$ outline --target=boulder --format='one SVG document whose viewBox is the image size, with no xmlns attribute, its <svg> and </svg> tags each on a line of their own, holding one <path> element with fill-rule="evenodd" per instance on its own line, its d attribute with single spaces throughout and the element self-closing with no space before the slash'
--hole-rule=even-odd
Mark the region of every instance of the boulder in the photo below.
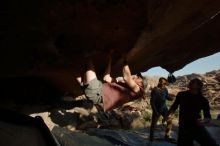
<svg viewBox="0 0 220 146">
<path fill-rule="evenodd" d="M 176 1 L 158 0 L 140 0 L 136 1 L 132 0 L 67 0 L 63 1 L 57 0 L 50 1 L 40 0 L 24 0 L 20 1 L 12 0 L 10 1 L 3 1 L 1 4 L 0 44 L 1 50 L 0 56 L 1 60 L 0 63 L 1 67 L 0 78 L 13 77 L 19 78 L 25 76 L 36 76 L 47 79 L 57 86 L 61 91 L 75 94 L 79 94 L 76 82 L 73 79 L 80 74 L 85 54 L 92 57 L 96 66 L 97 73 L 100 77 L 106 65 L 106 55 L 109 50 L 114 49 L 113 60 L 113 71 L 115 76 L 121 76 L 122 54 L 127 54 L 128 61 L 133 73 L 140 71 L 145 71 L 156 66 L 160 66 L 171 72 L 179 69 L 198 58 L 210 55 L 219 51 L 220 49 L 219 37 L 220 31 L 219 27 L 220 23 L 219 8 L 220 4 L 220 0 L 180 0 Z"/>
</svg>

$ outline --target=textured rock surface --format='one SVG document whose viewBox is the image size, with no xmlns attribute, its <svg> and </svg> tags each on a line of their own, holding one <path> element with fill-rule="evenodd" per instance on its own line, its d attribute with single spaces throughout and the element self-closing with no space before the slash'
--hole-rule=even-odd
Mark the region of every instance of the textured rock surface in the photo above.
<svg viewBox="0 0 220 146">
<path fill-rule="evenodd" d="M 53 82 L 57 86 L 64 91 L 73 92 L 73 79 L 78 73 L 84 51 L 94 54 L 94 62 L 96 63 L 98 73 L 101 73 L 105 64 L 105 54 L 111 49 L 115 49 L 114 60 L 114 69 L 115 75 L 119 75 L 121 64 L 121 54 L 127 52 L 129 62 L 133 71 L 144 71 L 154 66 L 161 66 L 172 72 L 178 69 L 197 58 L 209 55 L 219 51 L 220 47 L 219 39 L 220 35 L 220 17 L 219 13 L 220 7 L 220 0 L 181 0 L 177 1 L 157 0 L 140 0 L 136 1 L 132 0 L 63 0 L 65 1 L 57 0 L 52 1 L 48 0 L 35 0 L 31 1 L 25 0 L 19 1 L 13 0 L 1 2 L 0 45 L 1 50 L 0 57 L 0 63 L 1 67 L 0 78 L 15 76 L 21 76 L 34 75 L 46 78 Z"/>
</svg>

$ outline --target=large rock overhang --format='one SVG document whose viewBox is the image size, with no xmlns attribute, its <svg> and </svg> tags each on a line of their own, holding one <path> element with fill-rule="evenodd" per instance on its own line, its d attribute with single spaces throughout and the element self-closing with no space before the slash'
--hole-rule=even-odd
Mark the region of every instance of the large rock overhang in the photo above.
<svg viewBox="0 0 220 146">
<path fill-rule="evenodd" d="M 106 63 L 106 55 L 109 50 L 114 49 L 115 53 L 113 57 L 113 73 L 116 77 L 121 75 L 122 54 L 127 54 L 130 66 L 133 73 L 140 71 L 145 71 L 154 66 L 160 66 L 172 72 L 181 68 L 185 65 L 198 58 L 213 54 L 220 51 L 220 13 L 220 0 L 180 0 L 176 1 L 158 0 L 64 0 L 34 0 L 30 1 L 26 0 L 19 1 L 13 0 L 2 2 L 1 6 L 0 41 L 1 52 L 0 57 L 1 70 L 0 75 L 1 78 L 11 77 L 30 76 L 32 75 L 47 78 L 64 91 L 72 92 L 75 85 L 74 78 L 78 75 L 85 52 L 93 54 L 94 61 L 98 74 L 101 75 Z"/>
</svg>

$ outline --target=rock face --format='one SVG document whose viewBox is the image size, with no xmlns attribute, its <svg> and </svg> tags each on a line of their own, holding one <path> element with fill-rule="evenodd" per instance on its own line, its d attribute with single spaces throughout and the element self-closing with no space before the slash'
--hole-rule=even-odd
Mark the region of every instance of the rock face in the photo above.
<svg viewBox="0 0 220 146">
<path fill-rule="evenodd" d="M 115 49 L 114 60 L 113 64 L 114 74 L 118 76 L 121 71 L 121 54 L 126 53 L 133 72 L 140 71 L 144 71 L 152 67 L 159 65 L 171 72 L 200 57 L 210 55 L 220 50 L 220 45 L 219 41 L 220 33 L 220 17 L 219 12 L 220 4 L 220 0 L 181 0 L 177 1 L 157 0 L 83 0 L 64 0 L 66 1 L 56 0 L 52 1 L 46 0 L 31 0 L 33 1 L 24 0 L 20 1 L 13 0 L 1 2 L 0 45 L 1 50 L 0 57 L 1 72 L 0 73 L 0 78 L 11 77 L 17 77 L 30 75 L 43 77 L 48 79 L 59 88 L 64 91 L 73 92 L 74 83 L 73 78 L 78 75 L 81 65 L 79 64 L 83 59 L 83 55 L 85 52 L 93 54 L 94 61 L 97 66 L 97 71 L 100 75 L 105 65 L 105 54 L 111 49 Z"/>
</svg>

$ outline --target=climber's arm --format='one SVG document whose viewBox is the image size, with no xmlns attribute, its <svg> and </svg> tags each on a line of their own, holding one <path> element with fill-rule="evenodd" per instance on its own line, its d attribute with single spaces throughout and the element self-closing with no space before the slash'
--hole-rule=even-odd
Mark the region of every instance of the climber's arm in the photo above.
<svg viewBox="0 0 220 146">
<path fill-rule="evenodd" d="M 124 60 L 123 71 L 123 77 L 125 82 L 133 91 L 137 93 L 138 92 L 140 91 L 140 88 L 133 79 L 131 73 L 131 72 L 126 59 Z"/>
<path fill-rule="evenodd" d="M 115 79 L 111 77 L 111 70 L 112 58 L 111 57 L 112 51 L 111 51 L 108 56 L 108 61 L 106 69 L 103 77 L 103 81 L 110 83 L 113 83 L 111 82 L 115 81 Z"/>
</svg>

